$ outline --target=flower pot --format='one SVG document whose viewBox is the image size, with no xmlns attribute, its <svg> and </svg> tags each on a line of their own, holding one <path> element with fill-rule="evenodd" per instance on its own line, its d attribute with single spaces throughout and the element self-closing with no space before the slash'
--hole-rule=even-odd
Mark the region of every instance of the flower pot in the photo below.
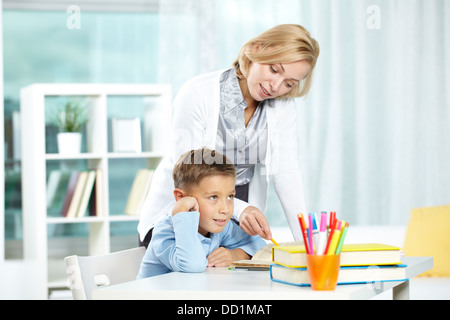
<svg viewBox="0 0 450 320">
<path fill-rule="evenodd" d="M 78 154 L 81 152 L 81 143 L 82 137 L 81 133 L 77 132 L 63 132 L 57 134 L 57 141 L 59 154 L 67 155 L 71 155 Z"/>
</svg>

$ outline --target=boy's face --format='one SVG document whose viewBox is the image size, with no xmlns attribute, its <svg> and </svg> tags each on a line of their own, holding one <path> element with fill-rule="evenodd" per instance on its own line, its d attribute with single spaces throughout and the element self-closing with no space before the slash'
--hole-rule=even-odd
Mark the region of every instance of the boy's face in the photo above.
<svg viewBox="0 0 450 320">
<path fill-rule="evenodd" d="M 199 184 L 191 189 L 189 193 L 189 196 L 195 197 L 198 203 L 200 215 L 199 228 L 199 233 L 206 237 L 208 232 L 213 233 L 217 233 L 221 232 L 229 221 L 233 213 L 234 209 L 235 183 L 234 177 L 219 175 L 214 175 L 201 180 Z"/>
</svg>

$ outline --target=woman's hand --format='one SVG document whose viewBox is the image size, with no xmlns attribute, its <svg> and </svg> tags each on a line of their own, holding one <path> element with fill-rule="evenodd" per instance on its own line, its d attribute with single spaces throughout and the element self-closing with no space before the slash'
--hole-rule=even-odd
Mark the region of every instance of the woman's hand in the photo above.
<svg viewBox="0 0 450 320">
<path fill-rule="evenodd" d="M 272 236 L 267 220 L 263 213 L 257 208 L 252 206 L 249 206 L 242 212 L 239 218 L 240 227 L 248 234 L 252 236 L 257 235 L 261 236 L 263 239 L 270 240 Z"/>
</svg>

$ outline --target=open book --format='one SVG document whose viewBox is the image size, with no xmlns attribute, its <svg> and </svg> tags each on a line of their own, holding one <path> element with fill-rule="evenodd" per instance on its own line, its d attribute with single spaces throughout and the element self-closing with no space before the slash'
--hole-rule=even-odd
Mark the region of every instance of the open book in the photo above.
<svg viewBox="0 0 450 320">
<path fill-rule="evenodd" d="M 272 262 L 272 247 L 275 245 L 272 243 L 270 243 L 261 249 L 253 256 L 251 260 L 241 260 L 233 262 L 230 266 L 230 268 L 238 268 L 258 271 L 259 270 L 263 271 L 268 271 Z M 303 242 L 286 242 L 284 243 L 280 243 L 280 246 L 288 246 L 303 245 Z"/>
</svg>

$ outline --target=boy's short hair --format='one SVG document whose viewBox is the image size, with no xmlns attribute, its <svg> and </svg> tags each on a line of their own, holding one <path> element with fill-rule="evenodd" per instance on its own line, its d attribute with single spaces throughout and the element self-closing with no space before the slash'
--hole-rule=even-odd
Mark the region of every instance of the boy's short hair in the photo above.
<svg viewBox="0 0 450 320">
<path fill-rule="evenodd" d="M 207 177 L 217 175 L 229 176 L 235 179 L 236 177 L 236 169 L 229 159 L 221 153 L 204 147 L 204 148 L 188 151 L 181 155 L 174 167 L 173 172 L 174 187 L 185 190 L 189 190 L 199 184 L 201 180 Z"/>
</svg>

